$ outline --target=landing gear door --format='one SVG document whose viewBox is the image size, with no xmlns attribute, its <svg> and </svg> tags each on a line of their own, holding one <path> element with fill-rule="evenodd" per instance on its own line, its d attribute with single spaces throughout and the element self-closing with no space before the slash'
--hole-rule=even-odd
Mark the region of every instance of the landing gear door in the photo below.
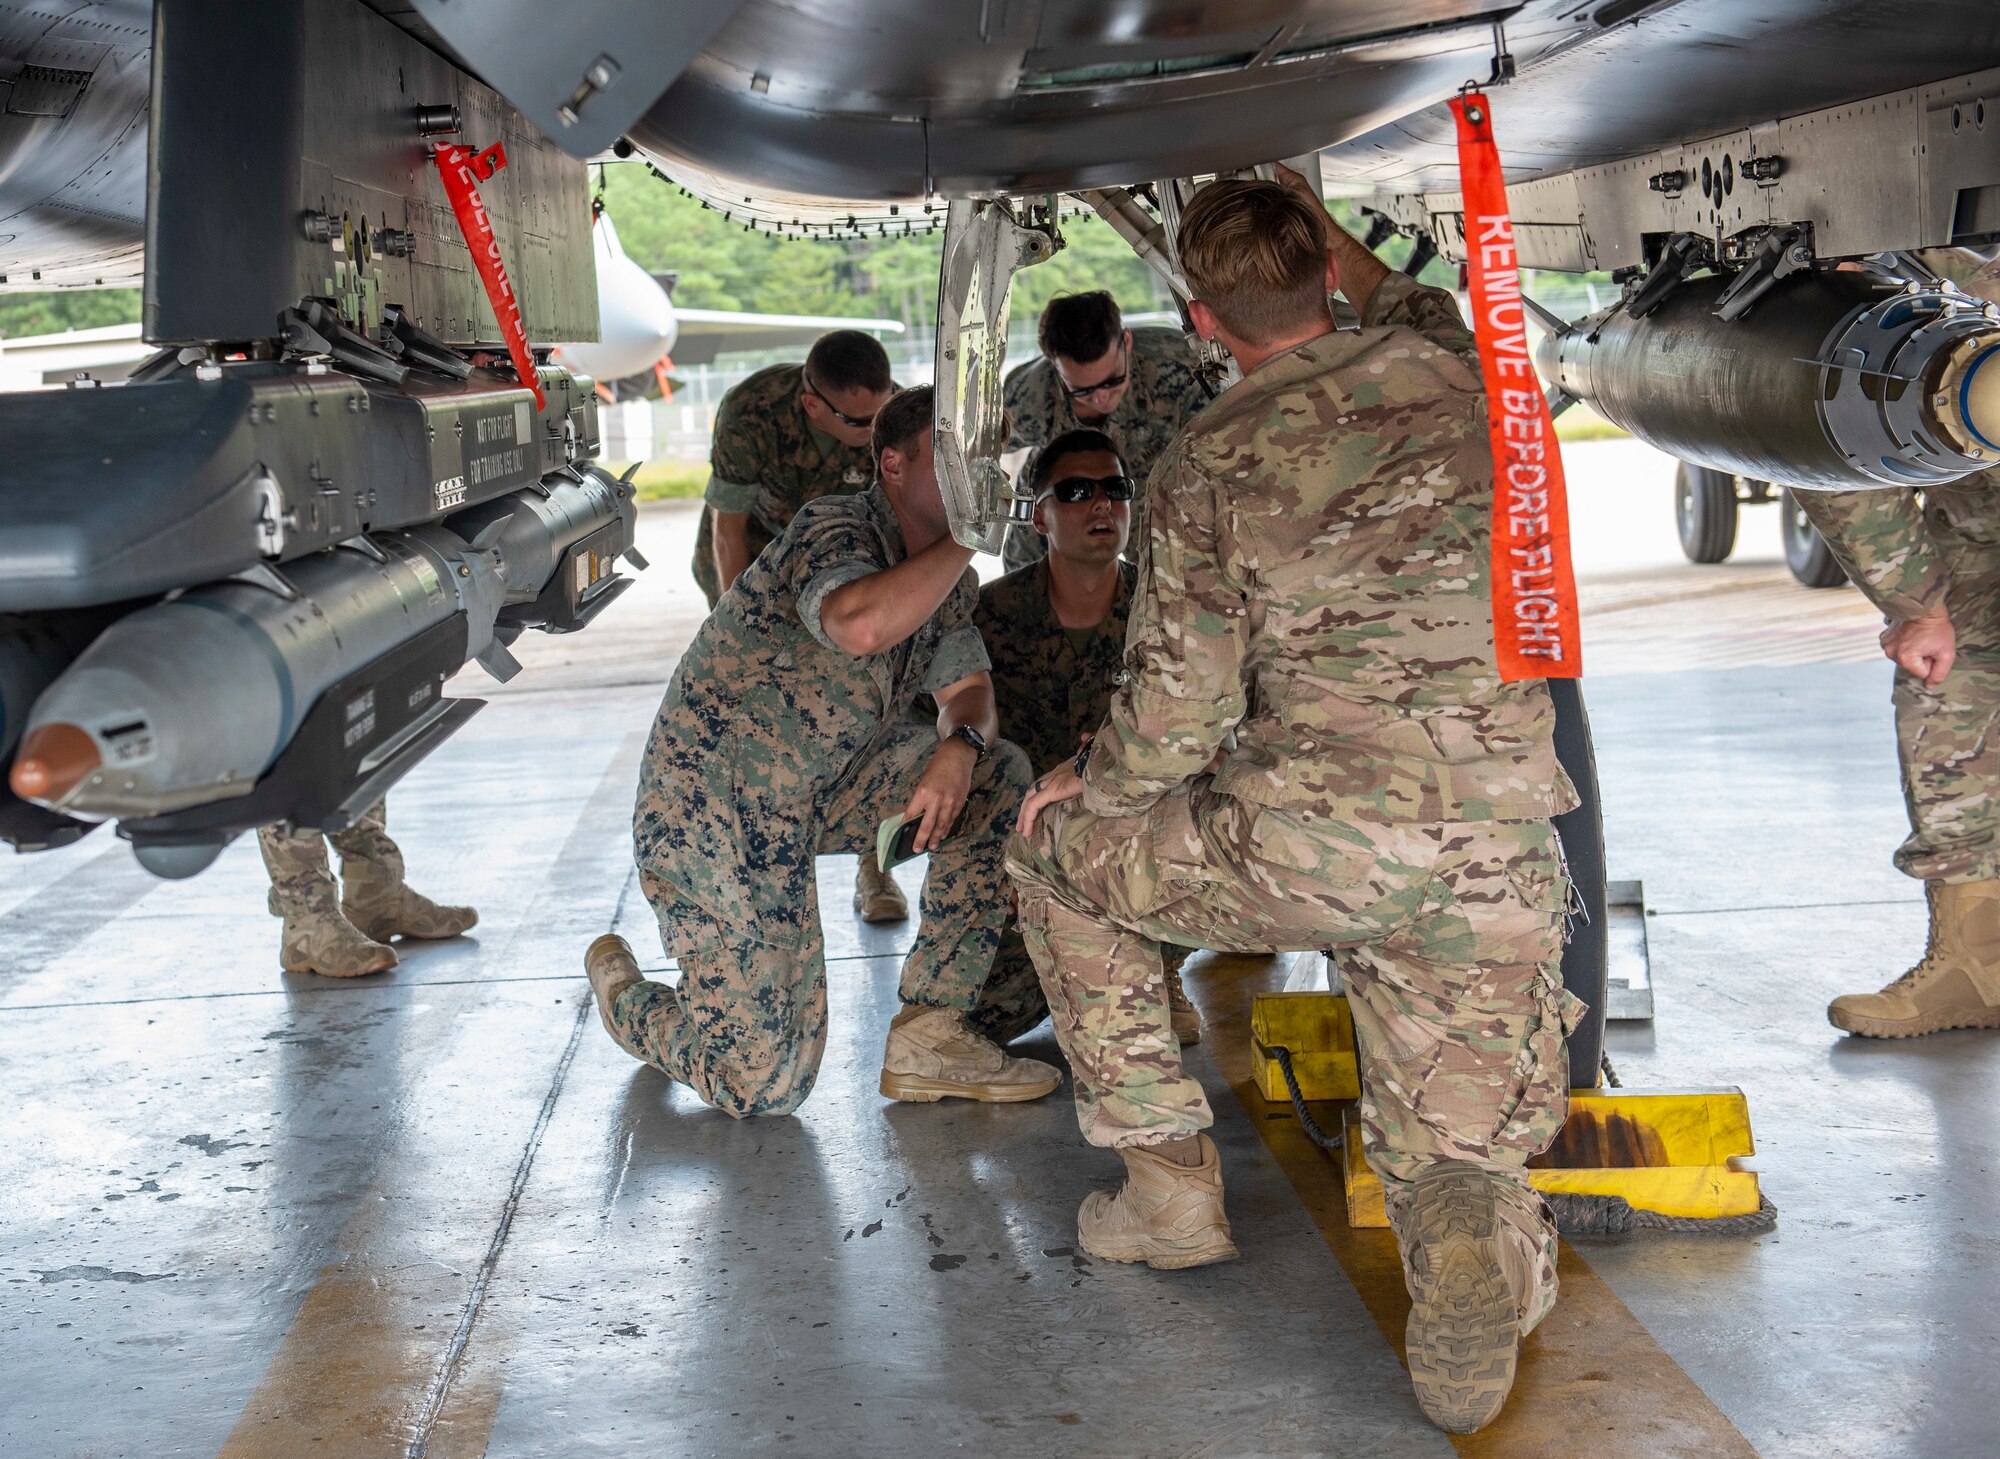
<svg viewBox="0 0 2000 1459">
<path fill-rule="evenodd" d="M 955 201 L 949 204 L 941 269 L 935 370 L 934 439 L 938 482 L 953 537 L 964 546 L 999 554 L 1009 521 L 1015 519 L 1015 495 L 998 459 L 1008 443 L 1003 390 L 1009 303 L 1014 273 L 1051 256 L 1055 244 L 1048 234 L 1020 226 L 1002 201 Z"/>
</svg>

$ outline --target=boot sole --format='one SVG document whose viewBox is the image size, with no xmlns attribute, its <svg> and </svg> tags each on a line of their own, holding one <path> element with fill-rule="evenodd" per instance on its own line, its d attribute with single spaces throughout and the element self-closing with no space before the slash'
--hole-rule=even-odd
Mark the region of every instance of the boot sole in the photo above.
<svg viewBox="0 0 2000 1459">
<path fill-rule="evenodd" d="M 1406 1356 L 1415 1394 L 1426 1417 L 1449 1433 L 1474 1433 L 1500 1415 L 1515 1379 L 1520 1336 L 1516 1301 L 1499 1262 L 1500 1224 L 1492 1191 L 1483 1177 L 1471 1175 L 1442 1177 L 1420 1211 L 1416 1242 L 1425 1252 L 1426 1277 L 1421 1281 L 1406 1327 Z"/>
<path fill-rule="evenodd" d="M 909 916 L 907 906 L 871 910 L 858 905 L 855 910 L 863 922 L 870 925 L 879 925 L 906 922 Z"/>
<path fill-rule="evenodd" d="M 340 971 L 327 971 L 307 963 L 289 963 L 281 960 L 281 968 L 285 973 L 306 974 L 331 978 L 352 978 L 368 976 L 393 970 L 398 964 L 393 960 L 375 967 Z"/>
<path fill-rule="evenodd" d="M 1857 1015 L 1845 1015 L 1829 1009 L 1828 1018 L 1832 1026 L 1862 1037 L 1882 1039 L 1903 1039 L 1956 1030 L 2000 1028 L 2000 1009 L 1994 1009 L 1980 1014 L 1970 1014 L 1962 1018 L 1946 1017 L 1935 1021 L 1923 1020 L 1902 1021 L 1880 1020 Z"/>
<path fill-rule="evenodd" d="M 1124 1264 L 1144 1264 L 1155 1270 L 1179 1270 L 1236 1260 L 1241 1253 L 1228 1233 L 1211 1228 L 1185 1244 L 1146 1243 L 1142 1246 L 1115 1250 L 1100 1250 L 1079 1240 L 1083 1250 L 1095 1259 Z"/>
<path fill-rule="evenodd" d="M 972 1084 L 883 1071 L 877 1088 L 884 1097 L 903 1102 L 935 1102 L 947 1098 L 963 1098 L 979 1102 L 996 1103 L 1027 1102 L 1044 1097 L 1061 1086 L 1060 1077 L 1043 1084 L 1017 1085 Z"/>
<path fill-rule="evenodd" d="M 1184 1048 L 1197 1045 L 1201 1042 L 1202 1032 L 1199 1026 L 1183 1036 L 1179 1030 L 1174 1030 L 1178 1044 Z"/>
</svg>

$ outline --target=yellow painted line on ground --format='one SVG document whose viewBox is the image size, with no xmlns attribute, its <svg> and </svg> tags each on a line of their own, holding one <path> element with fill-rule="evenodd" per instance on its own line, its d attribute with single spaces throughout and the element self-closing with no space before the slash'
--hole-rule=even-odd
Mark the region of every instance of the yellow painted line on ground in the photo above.
<svg viewBox="0 0 2000 1459">
<path fill-rule="evenodd" d="M 1578 1254 L 1565 1243 L 1560 1256 L 1561 1299 L 1553 1313 L 1526 1342 L 1512 1399 L 1501 1418 L 1478 1435 L 1452 1437 L 1458 1453 L 1483 1459 L 1586 1453 L 1601 1459 L 1757 1459 L 1754 1448 Z M 1401 1356 L 1409 1302 L 1393 1237 L 1385 1230 L 1350 1229 L 1338 1167 L 1312 1144 L 1286 1105 L 1266 1103 L 1257 1086 L 1250 1022 L 1253 995 L 1285 988 L 1289 960 L 1201 955 L 1189 962 L 1185 984 L 1204 1016 L 1203 1045 L 1282 1169 L 1392 1348 Z"/>
</svg>

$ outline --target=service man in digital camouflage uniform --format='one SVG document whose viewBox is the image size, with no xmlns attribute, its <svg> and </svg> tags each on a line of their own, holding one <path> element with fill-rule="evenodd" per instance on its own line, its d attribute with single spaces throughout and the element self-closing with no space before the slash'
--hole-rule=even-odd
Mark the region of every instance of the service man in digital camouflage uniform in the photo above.
<svg viewBox="0 0 2000 1459">
<path fill-rule="evenodd" d="M 1179 428 L 1207 402 L 1186 343 L 1178 329 L 1124 327 L 1120 310 L 1108 291 L 1053 298 L 1041 314 L 1038 336 L 1042 357 L 1013 371 L 1005 382 L 1005 401 L 1013 423 L 1008 449 L 1037 451 L 1064 432 L 1084 426 L 1101 430 L 1112 439 L 1130 475 L 1142 482 Z M 1047 547 L 1040 534 L 1017 526 L 1008 533 L 1002 561 L 1009 571 L 1043 557 Z M 1133 540 L 1144 541 L 1144 502 L 1138 500 L 1133 514 Z"/>
<path fill-rule="evenodd" d="M 1912 832 L 1894 854 L 1895 865 L 1926 886 L 1931 930 L 1922 959 L 1879 992 L 1837 996 L 1827 1011 L 1834 1026 L 1861 1036 L 1900 1038 L 1959 1028 L 2000 1028 L 2000 733 L 2000 470 L 1916 493 L 1897 489 L 1844 493 L 1798 492 L 1795 496 L 1850 576 L 1887 618 L 1883 650 L 1898 666 L 1892 693 L 1902 782 Z"/>
<path fill-rule="evenodd" d="M 335 977 L 360 976 L 393 968 L 399 960 L 390 939 L 440 939 L 458 936 L 478 923 L 472 907 L 438 905 L 405 885 L 402 851 L 386 832 L 385 802 L 379 802 L 346 830 L 324 837 L 316 831 L 289 832 L 278 826 L 261 827 L 257 837 L 272 882 L 267 904 L 272 915 L 282 918 L 281 965 L 285 971 Z M 341 879 L 336 888 L 326 849 L 329 840 L 341 856 Z"/>
<path fill-rule="evenodd" d="M 921 825 L 914 849 L 931 853 L 917 939 L 905 963 L 879 1082 L 889 1099 L 1012 1102 L 1042 1097 L 1061 1083 L 1054 1067 L 1005 1054 L 980 1028 L 1012 1022 L 1039 990 L 995 981 L 994 955 L 1008 911 L 1002 851 L 1029 774 L 1023 754 L 997 737 L 989 663 L 972 620 L 977 591 L 968 550 L 950 538 L 931 453 L 932 392 L 927 386 L 891 397 L 874 425 L 878 483 L 862 494 L 811 501 L 724 595 L 676 667 L 645 753 L 633 829 L 642 887 L 658 917 L 666 952 L 680 961 L 679 985 L 644 980 L 624 940 L 606 935 L 591 946 L 585 963 L 605 1026 L 619 1045 L 735 1117 L 791 1113 L 811 1091 L 828 1034 L 825 973 L 814 876 L 814 853 L 874 851 L 878 824 L 899 812 Z M 908 711 L 924 691 L 941 706 L 933 723 L 916 722 Z"/>
<path fill-rule="evenodd" d="M 1124 633 L 1138 569 L 1120 558 L 1127 545 L 1135 487 L 1107 434 L 1085 427 L 1063 433 L 1048 443 L 1032 462 L 1030 484 L 1035 500 L 1032 526 L 1047 545 L 1047 556 L 982 586 L 976 620 L 990 657 L 1001 734 L 1024 750 L 1035 774 L 1044 774 L 1071 760 L 1104 720 L 1115 684 L 1123 677 Z M 1200 1015 L 1185 993 L 1178 973 L 1187 949 L 1162 946 L 1172 1030 L 1183 1047 L 1200 1040 Z M 995 965 L 1033 969 L 1018 928 L 1010 920 Z"/>
<path fill-rule="evenodd" d="M 1124 1157 L 1127 1183 L 1088 1197 L 1078 1215 L 1081 1245 L 1100 1258 L 1182 1268 L 1234 1257 L 1208 1103 L 1168 1030 L 1158 939 L 1229 948 L 1337 948 L 1357 1030 L 1366 1157 L 1383 1182 L 1412 1300 L 1407 1355 L 1420 1406 L 1442 1428 L 1469 1433 L 1497 1416 L 1512 1384 L 1519 1339 L 1549 1312 L 1556 1294 L 1553 1226 L 1523 1167 L 1554 1138 L 1567 1112 L 1566 1033 L 1582 1009 L 1555 973 L 1568 886 L 1551 817 L 1578 803 L 1555 755 L 1553 706 L 1542 683 L 1502 684 L 1495 663 L 1488 563 L 1493 470 L 1475 347 L 1449 296 L 1387 269 L 1340 231 L 1295 174 L 1288 182 L 1222 181 L 1196 195 L 1178 235 L 1197 328 L 1229 348 L 1246 376 L 1185 428 L 1150 478 L 1151 524 L 1120 688 L 1080 776 L 1068 766 L 1038 780 L 1008 853 L 1023 925 L 1072 1068 L 1085 1138 Z M 1326 299 L 1339 280 L 1363 319 L 1360 331 L 1334 333 Z M 1214 775 L 1204 771 L 1232 728 L 1237 739 Z"/>
<path fill-rule="evenodd" d="M 893 388 L 888 356 L 879 342 L 861 331 L 839 330 L 819 337 L 803 365 L 775 365 L 749 376 L 723 396 L 713 432 L 710 479 L 695 549 L 693 571 L 712 611 L 723 591 L 786 526 L 805 503 L 829 495 L 852 495 L 865 489 L 873 476 L 870 435 L 873 419 Z M 857 864 L 856 910 L 869 923 L 906 920 L 908 905 L 899 887 L 867 856 Z"/>
</svg>

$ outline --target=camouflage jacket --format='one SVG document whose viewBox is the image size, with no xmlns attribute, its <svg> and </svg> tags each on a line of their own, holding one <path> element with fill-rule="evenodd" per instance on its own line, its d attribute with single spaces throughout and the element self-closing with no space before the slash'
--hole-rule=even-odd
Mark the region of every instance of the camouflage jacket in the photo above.
<svg viewBox="0 0 2000 1459">
<path fill-rule="evenodd" d="M 1942 601 L 1954 562 L 1969 547 L 1980 553 L 1979 571 L 1989 570 L 1990 555 L 2000 546 L 2000 469 L 1991 469 L 1946 486 L 1926 488 L 1923 493 L 1893 488 L 1850 492 L 1797 492 L 1794 496 L 1850 577 L 1889 620 L 1901 622 L 1919 617 Z"/>
<path fill-rule="evenodd" d="M 850 447 L 813 427 L 800 402 L 803 365 L 775 365 L 749 376 L 725 394 L 718 412 L 711 449 L 711 476 L 704 498 L 714 510 L 748 513 L 747 538 L 752 559 L 789 524 L 801 506 L 822 496 L 857 493 L 872 480 L 872 456 L 867 447 Z M 705 512 L 698 533 L 693 566 L 697 581 L 713 606 L 718 593 L 711 518 Z"/>
<path fill-rule="evenodd" d="M 1274 855 L 1312 871 L 1332 855 L 1313 823 L 1533 820 L 1571 809 L 1578 800 L 1554 753 L 1552 703 L 1541 681 L 1504 685 L 1495 666 L 1489 568 L 1492 463 L 1475 345 L 1448 295 L 1393 272 L 1372 297 L 1359 332 L 1329 333 L 1265 362 L 1200 414 L 1177 438 L 1150 478 L 1151 527 L 1126 643 L 1127 682 L 1118 689 L 1085 771 L 1085 806 L 1101 814 L 1133 815 L 1200 770 L 1233 727 L 1237 740 L 1217 774 L 1216 790 L 1279 812 Z"/>
<path fill-rule="evenodd" d="M 1084 735 L 1095 732 L 1104 720 L 1114 685 L 1121 673 L 1126 622 L 1138 569 L 1122 562 L 1111 612 L 1079 654 L 1056 616 L 1049 596 L 1049 568 L 1045 561 L 1026 566 L 983 586 L 974 618 L 990 658 L 1001 735 L 1023 748 L 1037 776 L 1073 757 Z"/>
<path fill-rule="evenodd" d="M 856 657 L 834 646 L 819 622 L 825 598 L 842 585 L 889 568 L 907 556 L 900 526 L 886 495 L 877 486 L 859 495 L 811 502 L 724 595 L 676 666 L 646 749 L 634 828 L 640 857 L 723 923 L 763 929 L 782 942 L 799 920 L 788 894 L 791 878 L 759 860 L 811 842 L 822 805 L 858 772 L 885 729 L 908 715 L 918 693 L 942 688 L 990 666 L 973 621 L 978 579 L 969 569 L 947 599 L 911 638 L 878 655 Z M 746 886 L 757 905 L 742 906 Z"/>
<path fill-rule="evenodd" d="M 1007 449 L 1031 451 L 1021 470 L 1032 470 L 1034 454 L 1057 435 L 1084 426 L 1104 431 L 1116 444 L 1128 474 L 1142 483 L 1179 429 L 1208 403 L 1180 331 L 1166 328 L 1135 328 L 1128 367 L 1130 383 L 1115 412 L 1100 421 L 1084 422 L 1077 417 L 1052 363 L 1045 357 L 1014 370 L 1005 382 L 1005 401 L 1014 426 Z M 1010 568 L 1046 556 L 1046 543 L 1029 527 L 1012 529 L 1005 557 Z M 1135 560 L 1145 532 L 1144 501 L 1134 500 L 1130 555 Z"/>
</svg>

